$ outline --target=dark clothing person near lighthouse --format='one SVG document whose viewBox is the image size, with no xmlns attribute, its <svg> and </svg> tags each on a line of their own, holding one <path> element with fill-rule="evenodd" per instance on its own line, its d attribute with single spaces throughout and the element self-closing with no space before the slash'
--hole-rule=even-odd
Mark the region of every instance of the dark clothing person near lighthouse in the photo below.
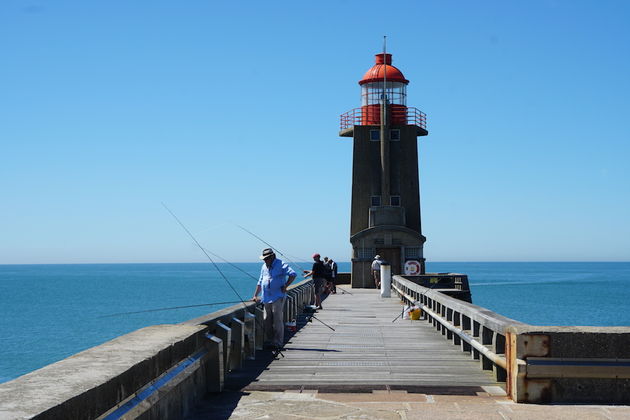
<svg viewBox="0 0 630 420">
<path fill-rule="evenodd" d="M 304 271 L 305 278 L 312 276 L 314 285 L 315 293 L 315 304 L 318 309 L 322 309 L 321 299 L 321 295 L 323 291 L 326 281 L 325 277 L 326 275 L 326 268 L 323 262 L 319 253 L 314 253 L 312 257 L 314 261 L 312 268 L 309 272 L 308 270 Z"/>
<path fill-rule="evenodd" d="M 260 258 L 265 262 L 262 266 L 259 280 L 254 294 L 252 300 L 258 301 L 258 294 L 262 292 L 260 299 L 264 306 L 265 331 L 272 331 L 272 345 L 279 349 L 283 347 L 284 341 L 284 317 L 283 313 L 287 287 L 293 282 L 297 275 L 293 269 L 276 257 L 274 252 L 271 248 L 267 248 L 262 251 Z"/>
</svg>

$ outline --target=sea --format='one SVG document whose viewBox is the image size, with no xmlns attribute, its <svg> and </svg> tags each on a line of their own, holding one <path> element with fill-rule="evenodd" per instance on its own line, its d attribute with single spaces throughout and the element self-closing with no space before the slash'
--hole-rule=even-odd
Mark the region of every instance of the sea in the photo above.
<svg viewBox="0 0 630 420">
<path fill-rule="evenodd" d="M 202 263 L 159 264 L 0 265 L 0 382 L 4 382 L 134 330 L 150 325 L 182 322 L 251 298 L 260 270 L 260 263 L 216 264 Z M 484 307 L 521 322 L 538 325 L 630 326 L 630 262 L 428 262 L 426 270 L 432 272 L 455 272 L 468 274 L 474 304 Z M 339 264 L 339 272 L 350 271 L 350 262 Z M 309 268 L 310 263 L 296 263 L 294 269 Z"/>
</svg>

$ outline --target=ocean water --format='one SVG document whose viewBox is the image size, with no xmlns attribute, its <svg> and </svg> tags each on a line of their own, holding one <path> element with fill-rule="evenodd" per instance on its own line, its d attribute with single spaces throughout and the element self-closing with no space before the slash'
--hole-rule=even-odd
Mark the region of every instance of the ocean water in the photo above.
<svg viewBox="0 0 630 420">
<path fill-rule="evenodd" d="M 4 382 L 131 331 L 150 325 L 181 322 L 226 307 L 232 304 L 108 316 L 127 312 L 219 302 L 239 302 L 239 298 L 226 282 L 224 275 L 244 300 L 252 297 L 261 263 L 238 263 L 239 270 L 227 264 L 218 264 L 223 275 L 210 264 L 98 264 L 64 265 L 0 265 L 0 382 Z M 459 272 L 468 274 L 474 303 L 519 321 L 539 325 L 569 325 L 630 326 L 630 263 L 427 263 L 428 272 Z M 339 271 L 349 271 L 350 263 L 339 263 Z M 310 263 L 300 263 L 301 267 L 308 268 Z"/>
</svg>

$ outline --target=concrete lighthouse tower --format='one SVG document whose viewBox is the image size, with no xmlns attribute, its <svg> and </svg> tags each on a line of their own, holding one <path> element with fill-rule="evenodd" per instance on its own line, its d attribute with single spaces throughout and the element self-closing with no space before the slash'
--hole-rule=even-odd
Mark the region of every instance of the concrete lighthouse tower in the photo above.
<svg viewBox="0 0 630 420">
<path fill-rule="evenodd" d="M 425 260 L 423 256 L 423 246 L 426 239 L 421 232 L 417 137 L 429 135 L 426 129 L 426 115 L 417 109 L 407 106 L 406 88 L 409 83 L 400 70 L 392 65 L 392 54 L 376 54 L 376 64 L 368 70 L 360 81 L 362 106 L 341 115 L 340 137 L 353 137 L 353 164 L 350 242 L 352 246 L 352 287 L 374 287 L 371 277 L 370 267 L 375 255 L 379 255 L 391 265 L 392 274 L 425 274 Z"/>
</svg>

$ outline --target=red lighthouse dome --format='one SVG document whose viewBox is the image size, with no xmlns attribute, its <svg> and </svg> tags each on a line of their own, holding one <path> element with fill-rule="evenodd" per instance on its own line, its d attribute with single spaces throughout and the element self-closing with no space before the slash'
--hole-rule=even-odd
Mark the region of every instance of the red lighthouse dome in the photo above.
<svg viewBox="0 0 630 420">
<path fill-rule="evenodd" d="M 390 124 L 397 125 L 402 125 L 406 124 L 407 117 L 406 96 L 406 87 L 409 82 L 400 70 L 392 65 L 392 58 L 391 54 L 381 53 L 375 55 L 376 60 L 376 64 L 368 70 L 359 82 L 362 90 L 362 114 L 361 123 L 364 125 L 379 125 L 381 122 L 381 106 L 386 106 L 388 110 L 388 119 Z"/>
<path fill-rule="evenodd" d="M 404 83 L 405 85 L 409 83 L 405 78 L 403 74 L 399 69 L 392 65 L 392 55 L 390 54 L 381 53 L 375 55 L 376 59 L 376 64 L 366 72 L 362 79 L 358 82 L 361 85 L 372 82 L 382 82 L 386 79 L 388 81 Z"/>
</svg>

